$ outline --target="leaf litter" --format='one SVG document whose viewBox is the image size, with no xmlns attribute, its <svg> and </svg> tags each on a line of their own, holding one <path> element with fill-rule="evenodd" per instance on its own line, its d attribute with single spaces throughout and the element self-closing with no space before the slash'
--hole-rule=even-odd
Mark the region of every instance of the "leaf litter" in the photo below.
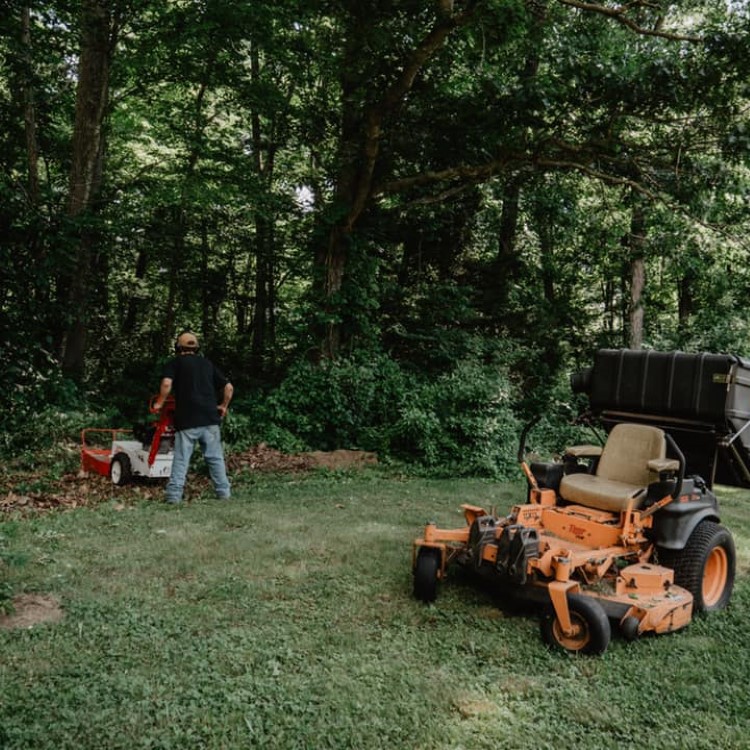
<svg viewBox="0 0 750 750">
<path fill-rule="evenodd" d="M 32 470 L 7 472 L 0 480 L 0 515 L 9 514 L 24 516 L 59 510 L 64 511 L 114 502 L 113 509 L 123 511 L 135 500 L 163 500 L 164 482 L 157 480 L 142 480 L 123 487 L 114 486 L 107 477 L 82 471 L 67 473 L 58 478 L 45 477 L 45 466 Z M 335 471 L 362 468 L 378 464 L 376 453 L 354 450 L 317 451 L 292 454 L 287 454 L 261 443 L 244 451 L 227 454 L 227 467 L 230 475 L 258 472 L 269 473 L 303 473 L 320 469 Z M 208 480 L 205 476 L 192 475 L 186 489 L 186 501 L 208 490 Z"/>
</svg>

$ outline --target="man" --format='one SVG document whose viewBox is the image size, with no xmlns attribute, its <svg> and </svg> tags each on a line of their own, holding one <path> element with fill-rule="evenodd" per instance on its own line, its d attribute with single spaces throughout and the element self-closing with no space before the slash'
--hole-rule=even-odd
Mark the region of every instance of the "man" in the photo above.
<svg viewBox="0 0 750 750">
<path fill-rule="evenodd" d="M 196 443 L 200 445 L 216 495 L 221 499 L 228 500 L 230 496 L 230 485 L 227 477 L 219 427 L 221 420 L 226 414 L 233 395 L 233 386 L 218 368 L 209 359 L 198 355 L 199 345 L 197 337 L 191 332 L 185 331 L 178 337 L 175 347 L 177 356 L 168 362 L 163 369 L 159 394 L 154 405 L 155 410 L 160 410 L 169 394 L 173 393 L 175 401 L 174 425 L 175 429 L 174 457 L 170 479 L 166 487 L 166 499 L 168 503 L 177 504 L 181 501 L 191 457 Z M 221 391 L 224 399 L 217 406 L 217 395 Z"/>
</svg>

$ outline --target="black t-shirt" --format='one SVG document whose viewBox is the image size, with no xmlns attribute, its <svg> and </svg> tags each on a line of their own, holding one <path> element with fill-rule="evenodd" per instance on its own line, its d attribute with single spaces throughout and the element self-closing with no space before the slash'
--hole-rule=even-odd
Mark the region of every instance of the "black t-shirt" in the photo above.
<svg viewBox="0 0 750 750">
<path fill-rule="evenodd" d="M 174 426 L 176 430 L 219 424 L 221 420 L 217 407 L 218 401 L 217 397 L 228 381 L 222 372 L 209 360 L 199 355 L 180 355 L 169 361 L 162 370 L 162 378 L 169 378 L 173 381 L 172 390 L 175 400 Z"/>
</svg>

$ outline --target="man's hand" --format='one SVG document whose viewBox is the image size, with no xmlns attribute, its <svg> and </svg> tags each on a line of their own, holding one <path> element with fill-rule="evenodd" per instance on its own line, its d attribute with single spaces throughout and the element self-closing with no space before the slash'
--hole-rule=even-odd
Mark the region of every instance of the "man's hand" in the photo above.
<svg viewBox="0 0 750 750">
<path fill-rule="evenodd" d="M 228 406 L 222 405 L 217 405 L 217 409 L 222 419 L 225 417 L 228 411 Z"/>
</svg>

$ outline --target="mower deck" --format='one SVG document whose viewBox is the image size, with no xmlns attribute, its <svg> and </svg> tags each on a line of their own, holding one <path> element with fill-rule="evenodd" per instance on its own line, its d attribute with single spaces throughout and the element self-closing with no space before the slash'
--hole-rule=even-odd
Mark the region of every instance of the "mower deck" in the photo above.
<svg viewBox="0 0 750 750">
<path fill-rule="evenodd" d="M 551 603 L 563 632 L 574 627 L 568 605 L 568 596 L 582 594 L 597 601 L 608 618 L 618 619 L 630 638 L 646 632 L 665 633 L 685 627 L 692 618 L 693 596 L 689 591 L 674 584 L 674 573 L 671 569 L 648 562 L 653 549 L 644 534 L 652 518 L 633 511 L 619 514 L 574 505 L 561 507 L 551 505 L 553 494 L 536 491 L 537 503 L 515 506 L 507 518 L 489 515 L 480 506 L 462 505 L 468 526 L 448 531 L 428 523 L 424 536 L 414 542 L 414 566 L 422 549 L 431 549 L 439 554 L 438 579 L 446 576 L 448 564 L 454 559 L 494 571 L 504 583 L 516 584 L 518 595 L 534 601 Z M 473 544 L 480 553 L 470 559 L 465 553 Z"/>
</svg>

